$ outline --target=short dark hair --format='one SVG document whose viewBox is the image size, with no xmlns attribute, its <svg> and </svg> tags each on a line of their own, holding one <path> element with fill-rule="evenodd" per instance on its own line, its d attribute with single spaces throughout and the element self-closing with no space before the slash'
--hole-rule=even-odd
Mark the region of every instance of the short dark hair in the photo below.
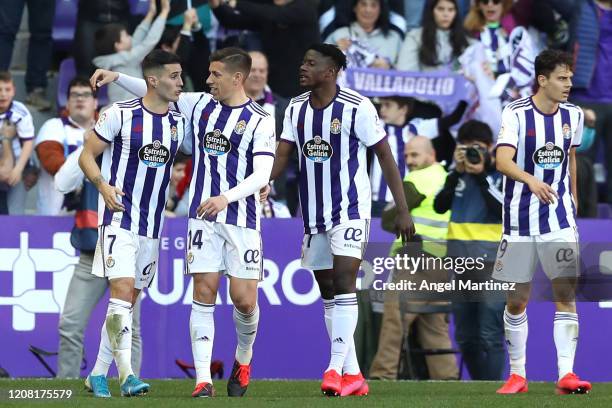
<svg viewBox="0 0 612 408">
<path fill-rule="evenodd" d="M 8 71 L 0 71 L 0 81 L 3 82 L 13 82 L 13 79 L 11 73 Z"/>
<path fill-rule="evenodd" d="M 389 96 L 382 96 L 378 98 L 381 100 L 389 100 L 398 104 L 400 108 L 404 107 L 408 107 L 409 114 L 412 110 L 413 110 L 415 101 L 414 98 L 410 97 L 406 97 L 395 95 L 391 95 Z"/>
<path fill-rule="evenodd" d="M 211 54 L 208 62 L 220 62 L 226 65 L 232 72 L 241 72 L 246 80 L 251 70 L 252 58 L 245 50 L 237 47 L 226 47 L 218 50 Z"/>
<path fill-rule="evenodd" d="M 183 153 L 179 150 L 176 154 L 174 161 L 173 166 L 179 164 L 187 164 L 191 157 Z"/>
<path fill-rule="evenodd" d="M 346 55 L 340 49 L 337 45 L 324 43 L 316 43 L 309 46 L 307 50 L 313 50 L 331 59 L 338 71 L 338 72 L 342 69 L 346 69 L 347 65 Z"/>
<path fill-rule="evenodd" d="M 571 70 L 573 70 L 574 59 L 570 53 L 564 51 L 553 49 L 548 49 L 541 52 L 535 59 L 535 74 L 536 80 L 539 75 L 542 75 L 548 78 L 553 71 L 559 66 L 566 66 Z"/>
<path fill-rule="evenodd" d="M 93 94 L 94 90 L 91 87 L 91 85 L 89 81 L 86 77 L 80 76 L 76 76 L 78 77 L 73 78 L 70 82 L 67 89 L 67 97 L 69 98 L 71 90 L 74 87 L 85 87 L 89 88 L 92 92 Z"/>
<path fill-rule="evenodd" d="M 160 49 L 163 44 L 169 47 L 172 47 L 174 43 L 179 36 L 181 31 L 181 26 L 173 26 L 167 25 L 164 29 L 161 38 L 156 46 Z"/>
<path fill-rule="evenodd" d="M 157 49 L 150 52 L 143 60 L 141 64 L 143 75 L 144 77 L 152 70 L 163 68 L 164 65 L 171 64 L 180 64 L 181 62 L 180 58 L 176 54 L 162 50 Z"/>
<path fill-rule="evenodd" d="M 122 31 L 128 31 L 124 25 L 117 23 L 111 23 L 103 26 L 95 32 L 94 43 L 95 50 L 97 56 L 108 55 L 116 53 L 115 44 L 120 41 Z"/>
<path fill-rule="evenodd" d="M 469 120 L 462 125 L 459 129 L 457 138 L 457 142 L 462 143 L 473 141 L 478 141 L 490 145 L 493 143 L 493 134 L 491 129 L 486 123 L 476 120 Z"/>
</svg>

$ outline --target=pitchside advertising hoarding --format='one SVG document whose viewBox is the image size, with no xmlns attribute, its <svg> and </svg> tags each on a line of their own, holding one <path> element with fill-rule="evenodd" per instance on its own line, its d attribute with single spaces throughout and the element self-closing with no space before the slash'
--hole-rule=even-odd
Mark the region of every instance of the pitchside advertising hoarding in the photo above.
<svg viewBox="0 0 612 408">
<path fill-rule="evenodd" d="M 31 345 L 54 352 L 58 347 L 58 322 L 78 255 L 69 243 L 73 219 L 69 217 L 0 217 L 0 346 L 0 364 L 14 377 L 49 376 L 48 372 L 28 350 Z M 253 376 L 257 378 L 319 378 L 328 363 L 329 345 L 323 319 L 323 307 L 312 273 L 299 267 L 303 227 L 300 219 L 271 219 L 262 221 L 265 278 L 259 285 L 260 327 L 255 345 Z M 151 286 L 144 295 L 141 318 L 143 345 L 142 376 L 148 378 L 183 377 L 183 373 L 175 363 L 176 358 L 191 362 L 191 348 L 188 326 L 192 297 L 191 279 L 184 275 L 186 219 L 168 219 L 162 237 L 158 272 Z M 606 289 L 589 297 L 589 292 L 582 291 L 582 301 L 578 306 L 580 317 L 580 334 L 575 369 L 583 377 L 593 381 L 611 381 L 612 302 L 604 302 Z M 554 305 L 543 296 L 528 306 L 529 326 L 527 372 L 531 380 L 556 380 L 556 353 L 552 334 Z M 601 278 L 612 278 L 612 246 L 609 242 L 612 220 L 586 220 L 579 223 L 581 242 L 594 244 L 583 252 L 583 264 L 590 265 L 590 273 L 602 273 Z M 216 332 L 213 359 L 224 361 L 227 371 L 231 367 L 235 346 L 235 331 L 232 318 L 232 307 L 224 278 L 219 293 L 215 315 Z M 105 297 L 95 309 L 85 334 L 85 358 L 87 365 L 81 374 L 85 374 L 93 367 L 99 343 L 99 335 L 107 304 Z M 370 242 L 378 243 L 391 242 L 394 237 L 380 229 L 380 223 L 375 219 L 371 224 Z M 372 264 L 363 264 L 360 283 L 371 285 L 377 280 L 386 281 L 386 274 L 374 274 Z M 590 281 L 592 286 L 607 288 L 609 282 L 604 279 Z M 55 357 L 49 357 L 49 366 L 56 367 Z"/>
</svg>

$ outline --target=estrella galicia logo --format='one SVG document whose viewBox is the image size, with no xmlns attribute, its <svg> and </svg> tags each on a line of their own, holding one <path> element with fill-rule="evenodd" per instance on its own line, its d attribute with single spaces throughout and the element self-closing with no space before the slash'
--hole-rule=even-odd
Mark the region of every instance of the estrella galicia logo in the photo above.
<svg viewBox="0 0 612 408">
<path fill-rule="evenodd" d="M 535 164 L 542 168 L 546 170 L 554 169 L 560 166 L 564 160 L 565 156 L 564 150 L 550 142 L 547 142 L 544 146 L 536 150 L 533 155 L 533 160 Z"/>
<path fill-rule="evenodd" d="M 345 241 L 350 241 L 348 240 L 359 242 L 361 239 L 363 232 L 361 229 L 357 228 L 348 228 L 345 230 L 344 237 Z"/>
<path fill-rule="evenodd" d="M 163 166 L 170 161 L 170 151 L 157 140 L 155 140 L 152 144 L 148 144 L 143 146 L 139 149 L 138 155 L 140 160 L 148 167 L 155 168 Z"/>
<path fill-rule="evenodd" d="M 326 141 L 317 135 L 312 139 L 304 143 L 302 150 L 305 157 L 312 161 L 316 163 L 321 163 L 326 161 L 330 159 L 333 154 L 333 150 L 331 145 Z"/>
<path fill-rule="evenodd" d="M 570 262 L 574 261 L 574 255 L 573 257 L 574 252 L 572 248 L 562 248 L 557 251 L 556 256 L 556 261 L 560 263 L 561 262 Z"/>
<path fill-rule="evenodd" d="M 259 262 L 260 252 L 259 250 L 246 250 L 243 257 L 245 263 L 257 263 Z"/>
<path fill-rule="evenodd" d="M 231 149 L 231 144 L 228 138 L 224 135 L 223 135 L 219 129 L 215 129 L 214 131 L 206 133 L 204 137 L 203 144 L 203 150 L 207 153 L 214 156 L 221 156 L 227 154 Z"/>
</svg>

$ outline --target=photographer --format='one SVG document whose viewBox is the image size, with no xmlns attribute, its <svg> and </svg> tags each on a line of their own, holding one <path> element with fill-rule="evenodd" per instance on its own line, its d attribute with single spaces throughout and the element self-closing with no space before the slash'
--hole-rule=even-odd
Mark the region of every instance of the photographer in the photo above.
<svg viewBox="0 0 612 408">
<path fill-rule="evenodd" d="M 483 281 L 490 279 L 501 233 L 502 207 L 503 198 L 500 189 L 502 177 L 495 169 L 492 153 L 493 145 L 492 130 L 484 123 L 472 120 L 462 125 L 459 130 L 453 165 L 447 177 L 443 188 L 437 195 L 434 201 L 435 212 L 442 213 L 451 210 L 451 216 L 448 228 L 447 242 L 448 256 L 458 257 L 483 258 L 485 267 L 481 270 L 474 269 L 468 270 L 455 278 Z M 462 297 L 453 303 L 456 340 L 461 350 L 471 378 L 475 380 L 502 380 L 505 361 L 503 314 L 504 306 L 503 297 L 494 297 L 492 293 L 481 293 L 477 299 Z"/>
</svg>

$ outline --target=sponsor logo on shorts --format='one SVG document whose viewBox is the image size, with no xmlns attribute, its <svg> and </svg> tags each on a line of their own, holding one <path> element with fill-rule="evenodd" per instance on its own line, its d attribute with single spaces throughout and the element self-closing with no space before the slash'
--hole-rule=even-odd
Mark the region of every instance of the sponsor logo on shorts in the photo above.
<svg viewBox="0 0 612 408">
<path fill-rule="evenodd" d="M 138 152 L 139 159 L 148 167 L 155 168 L 163 166 L 170 161 L 170 151 L 166 147 L 162 145 L 160 141 L 156 140 L 152 144 L 148 144 L 141 147 Z"/>
<path fill-rule="evenodd" d="M 204 135 L 203 143 L 203 150 L 210 155 L 215 156 L 221 156 L 227 154 L 231 149 L 231 144 L 229 140 L 226 136 L 221 133 L 221 130 L 215 128 L 215 130 Z"/>
<path fill-rule="evenodd" d="M 551 142 L 547 142 L 544 146 L 536 150 L 533 155 L 533 160 L 536 165 L 546 170 L 550 170 L 559 167 L 564 160 L 565 156 L 563 149 Z"/>
<path fill-rule="evenodd" d="M 108 256 L 106 262 L 106 267 L 110 268 L 114 267 L 115 263 L 115 260 L 110 256 Z"/>
<path fill-rule="evenodd" d="M 344 239 L 348 241 L 354 241 L 359 242 L 361 239 L 363 232 L 364 231 L 358 228 L 347 228 L 344 233 Z"/>
<path fill-rule="evenodd" d="M 243 258 L 245 263 L 257 263 L 259 262 L 260 252 L 259 250 L 250 250 L 252 249 L 245 251 Z"/>
<path fill-rule="evenodd" d="M 332 157 L 333 153 L 333 149 L 331 145 L 326 141 L 317 135 L 313 139 L 308 141 L 303 144 L 302 151 L 303 155 L 308 159 L 316 163 L 320 163 L 324 162 L 328 160 Z"/>
<path fill-rule="evenodd" d="M 154 261 L 146 266 L 143 270 L 142 274 L 143 276 L 147 276 L 151 274 L 152 271 L 154 266 L 155 266 L 156 262 Z"/>
<path fill-rule="evenodd" d="M 571 248 L 560 248 L 556 253 L 556 254 L 555 258 L 557 262 L 570 262 L 574 261 L 574 250 Z"/>
</svg>

